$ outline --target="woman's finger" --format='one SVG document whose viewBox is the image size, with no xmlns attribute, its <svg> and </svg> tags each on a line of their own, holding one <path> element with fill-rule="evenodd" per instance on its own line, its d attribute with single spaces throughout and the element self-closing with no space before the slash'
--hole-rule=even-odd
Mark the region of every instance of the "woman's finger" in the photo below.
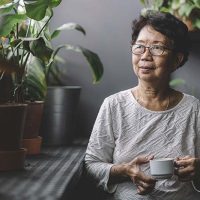
<svg viewBox="0 0 200 200">
<path fill-rule="evenodd" d="M 192 157 L 188 155 L 183 157 L 178 157 L 177 160 L 186 160 L 192 158 Z"/>
<path fill-rule="evenodd" d="M 151 186 L 149 184 L 142 181 L 138 181 L 138 185 L 142 187 L 147 189 L 148 188 Z"/>
<path fill-rule="evenodd" d="M 150 193 L 150 192 L 155 188 L 151 186 L 151 187 L 146 188 L 140 185 L 138 185 L 137 188 L 138 194 L 143 195 Z"/>
<path fill-rule="evenodd" d="M 139 165 L 148 163 L 148 162 L 155 157 L 152 156 L 139 156 L 133 160 L 134 163 Z"/>
<path fill-rule="evenodd" d="M 186 167 L 192 164 L 190 163 L 193 163 L 193 160 L 191 159 L 186 159 L 188 160 L 184 159 L 186 160 L 181 160 L 175 161 L 176 165 L 176 166 L 181 167 Z"/>
<path fill-rule="evenodd" d="M 148 193 L 148 190 L 139 185 L 138 186 L 137 188 L 138 194 L 144 195 Z"/>
<path fill-rule="evenodd" d="M 195 174 L 195 168 L 192 166 L 188 166 L 190 167 L 180 168 L 175 170 L 175 174 L 178 176 L 179 180 L 183 182 L 190 181 L 194 178 Z"/>
<path fill-rule="evenodd" d="M 156 179 L 153 178 L 149 176 L 147 176 L 143 173 L 140 173 L 138 178 L 140 179 L 138 180 L 145 182 L 143 183 L 151 184 L 155 184 L 156 183 Z"/>
<path fill-rule="evenodd" d="M 178 174 L 182 175 L 189 174 L 193 173 L 195 169 L 193 166 L 191 166 L 187 167 L 178 169 Z"/>
<path fill-rule="evenodd" d="M 139 185 L 137 185 L 137 190 L 138 194 L 140 194 L 144 191 L 143 187 L 142 187 Z"/>
</svg>

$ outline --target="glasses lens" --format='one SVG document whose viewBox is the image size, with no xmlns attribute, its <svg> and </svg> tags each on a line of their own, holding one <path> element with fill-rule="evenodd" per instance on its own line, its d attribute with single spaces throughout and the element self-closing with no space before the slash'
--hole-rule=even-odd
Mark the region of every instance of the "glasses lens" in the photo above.
<svg viewBox="0 0 200 200">
<path fill-rule="evenodd" d="M 142 45 L 138 45 L 136 44 L 132 46 L 132 53 L 138 55 L 143 54 L 145 49 L 146 48 Z"/>
<path fill-rule="evenodd" d="M 151 47 L 150 46 L 150 51 L 152 55 L 162 55 L 164 51 L 164 47 L 155 45 Z"/>
</svg>

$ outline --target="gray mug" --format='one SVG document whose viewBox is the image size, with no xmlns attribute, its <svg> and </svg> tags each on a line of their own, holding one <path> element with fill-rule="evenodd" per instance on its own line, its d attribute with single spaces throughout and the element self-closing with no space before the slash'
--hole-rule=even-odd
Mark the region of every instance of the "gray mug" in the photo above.
<svg viewBox="0 0 200 200">
<path fill-rule="evenodd" d="M 158 158 L 160 159 L 156 159 L 150 160 L 150 170 L 151 176 L 155 178 L 156 179 L 168 179 L 172 177 L 174 173 L 174 159 L 172 158 Z"/>
</svg>

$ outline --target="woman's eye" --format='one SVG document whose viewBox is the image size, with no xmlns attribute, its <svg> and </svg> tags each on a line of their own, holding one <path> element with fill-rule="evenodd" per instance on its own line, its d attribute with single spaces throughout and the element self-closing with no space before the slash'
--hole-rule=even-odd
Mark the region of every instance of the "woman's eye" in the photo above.
<svg viewBox="0 0 200 200">
<path fill-rule="evenodd" d="M 152 46 L 153 49 L 159 49 L 159 47 L 157 46 Z"/>
<path fill-rule="evenodd" d="M 158 50 L 162 50 L 164 48 L 161 46 L 152 46 L 152 49 Z"/>
<path fill-rule="evenodd" d="M 136 48 L 140 49 L 143 48 L 143 45 L 138 45 Z"/>
</svg>

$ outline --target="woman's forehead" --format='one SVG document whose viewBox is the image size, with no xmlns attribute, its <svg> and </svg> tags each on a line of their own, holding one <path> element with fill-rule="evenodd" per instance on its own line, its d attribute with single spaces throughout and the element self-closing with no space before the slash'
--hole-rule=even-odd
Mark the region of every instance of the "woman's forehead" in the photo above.
<svg viewBox="0 0 200 200">
<path fill-rule="evenodd" d="M 137 41 L 138 43 L 138 41 L 152 44 L 157 43 L 162 43 L 168 45 L 170 45 L 172 43 L 170 39 L 166 36 L 159 32 L 155 30 L 152 26 L 147 25 L 143 27 L 140 32 L 138 36 Z"/>
</svg>

